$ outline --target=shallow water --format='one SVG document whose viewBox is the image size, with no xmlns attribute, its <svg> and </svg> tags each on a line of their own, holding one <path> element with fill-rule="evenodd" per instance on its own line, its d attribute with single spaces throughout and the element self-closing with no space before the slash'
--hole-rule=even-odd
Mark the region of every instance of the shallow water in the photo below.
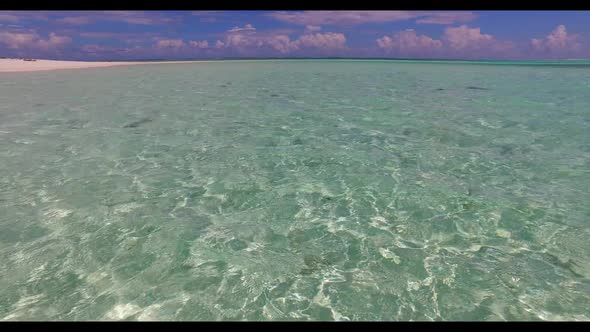
<svg viewBox="0 0 590 332">
<path fill-rule="evenodd" d="M 154 65 L 28 73 L 0 73 L 0 320 L 590 320 L 590 285 L 590 66 L 511 66 L 421 62 L 312 60 L 308 61 L 252 61 Z"/>
</svg>

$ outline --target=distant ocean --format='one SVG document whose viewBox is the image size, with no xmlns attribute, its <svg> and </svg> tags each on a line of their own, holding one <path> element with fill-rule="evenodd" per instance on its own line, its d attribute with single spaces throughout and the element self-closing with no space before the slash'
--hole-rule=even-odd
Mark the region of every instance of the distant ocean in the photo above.
<svg viewBox="0 0 590 332">
<path fill-rule="evenodd" d="M 466 64 L 483 65 L 487 64 L 500 65 L 535 66 L 590 66 L 590 59 L 543 60 L 496 60 L 492 59 L 488 60 L 452 59 L 439 59 L 391 58 L 300 58 L 237 58 L 202 58 L 170 59 L 138 59 L 116 60 L 119 61 L 149 62 L 172 62 L 195 61 L 260 61 L 264 62 L 273 61 L 328 61 L 332 62 L 337 61 L 358 61 L 365 62 L 370 61 L 374 63 L 384 61 L 391 63 L 420 63 L 424 64 L 428 63 L 445 64 Z"/>
<path fill-rule="evenodd" d="M 300 60 L 229 61 L 0 74 L 0 320 L 590 320 L 590 60 L 528 62 L 304 59 Z"/>
</svg>

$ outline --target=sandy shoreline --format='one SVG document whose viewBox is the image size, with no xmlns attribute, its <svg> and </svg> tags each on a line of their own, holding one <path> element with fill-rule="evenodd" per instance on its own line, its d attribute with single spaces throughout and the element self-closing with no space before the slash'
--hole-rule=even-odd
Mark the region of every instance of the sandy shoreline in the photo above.
<svg viewBox="0 0 590 332">
<path fill-rule="evenodd" d="M 0 59 L 0 73 L 5 72 L 29 72 L 55 70 L 68 69 L 76 69 L 93 68 L 108 67 L 130 65 L 136 65 L 157 64 L 186 63 L 207 62 L 205 61 L 185 61 L 163 62 L 109 62 L 63 61 L 46 60 L 38 59 L 34 61 L 26 61 L 22 59 Z"/>
</svg>

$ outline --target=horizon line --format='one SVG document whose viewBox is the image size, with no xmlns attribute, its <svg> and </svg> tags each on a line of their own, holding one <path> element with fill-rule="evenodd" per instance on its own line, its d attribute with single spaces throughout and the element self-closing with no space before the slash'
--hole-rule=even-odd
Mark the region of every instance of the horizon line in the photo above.
<svg viewBox="0 0 590 332">
<path fill-rule="evenodd" d="M 8 57 L 0 56 L 0 59 L 30 59 L 37 60 L 91 62 L 146 62 L 157 61 L 164 62 L 187 61 L 221 61 L 244 60 L 377 60 L 410 61 L 425 62 L 423 61 L 452 62 L 539 62 L 552 62 L 575 61 L 590 61 L 590 58 L 562 59 L 474 59 L 452 58 L 404 58 L 382 57 L 219 57 L 197 58 L 155 58 L 133 59 L 126 59 L 84 60 L 73 60 L 55 59 L 28 57 Z"/>
</svg>

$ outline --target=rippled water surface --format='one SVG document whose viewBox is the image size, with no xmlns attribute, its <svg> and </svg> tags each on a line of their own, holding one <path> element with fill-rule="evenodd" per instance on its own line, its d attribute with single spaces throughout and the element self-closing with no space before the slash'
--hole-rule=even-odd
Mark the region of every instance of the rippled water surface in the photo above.
<svg viewBox="0 0 590 332">
<path fill-rule="evenodd" d="M 247 61 L 152 65 L 29 73 L 0 73 L 0 320 L 590 320 L 590 66 L 513 66 L 417 62 L 335 61 Z"/>
</svg>

